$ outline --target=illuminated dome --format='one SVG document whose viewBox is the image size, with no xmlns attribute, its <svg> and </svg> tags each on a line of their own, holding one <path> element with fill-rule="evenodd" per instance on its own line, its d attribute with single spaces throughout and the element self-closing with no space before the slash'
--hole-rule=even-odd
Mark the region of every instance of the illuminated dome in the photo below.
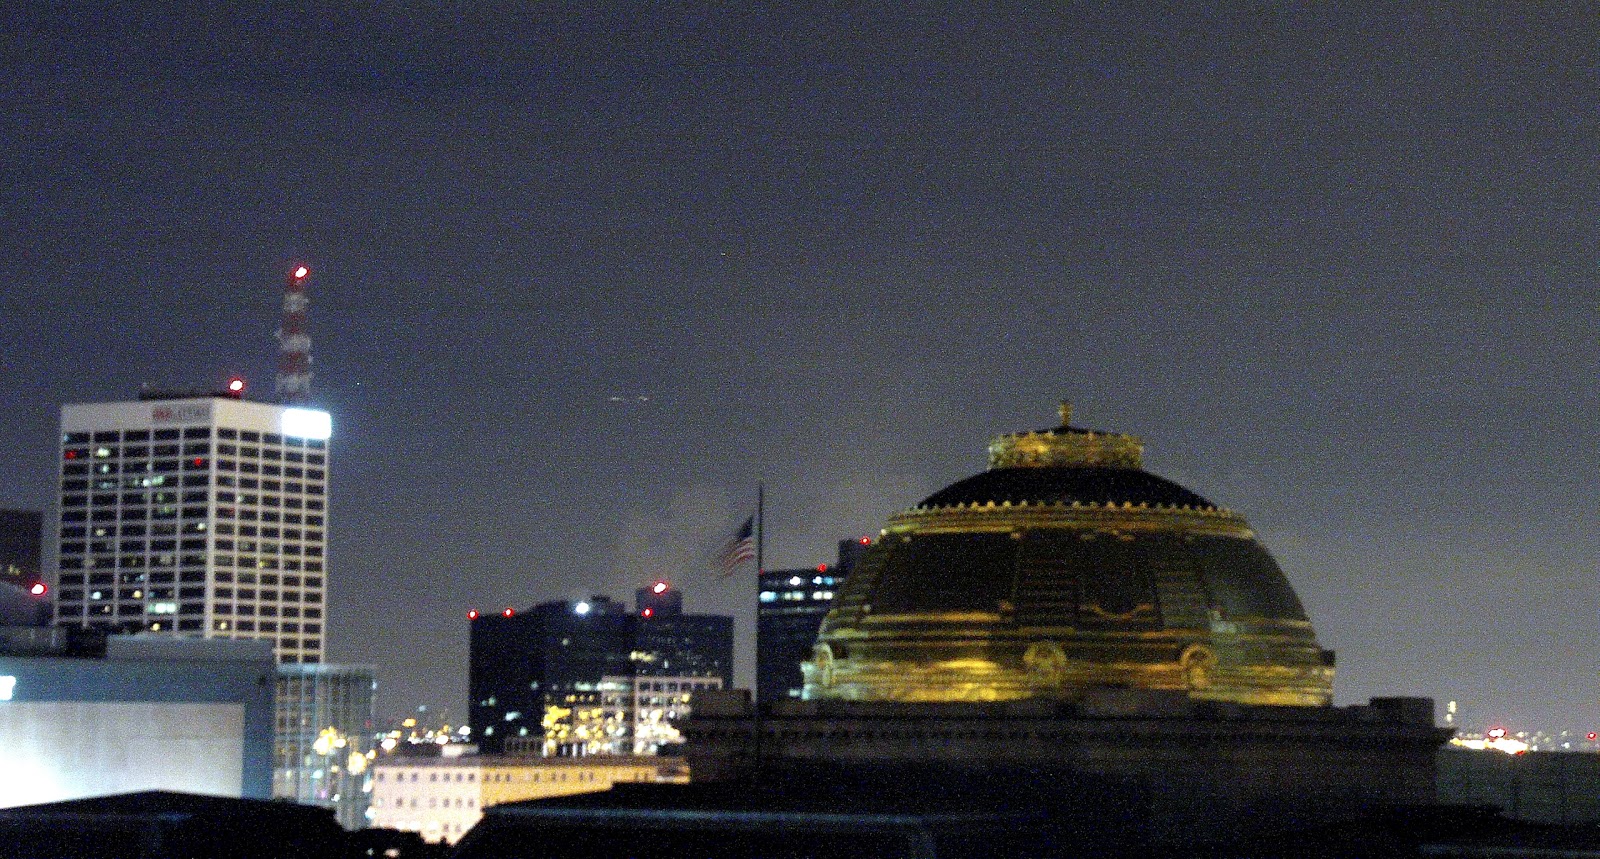
<svg viewBox="0 0 1600 859">
<path fill-rule="evenodd" d="M 1065 403 L 1058 428 L 999 436 L 990 444 L 990 470 L 950 485 L 892 519 L 839 592 L 806 669 L 805 697 L 889 701 L 996 701 L 1038 697 L 1070 700 L 1088 688 L 1105 686 L 1188 691 L 1193 697 L 1253 704 L 1327 705 L 1331 696 L 1333 654 L 1320 648 L 1301 604 L 1282 572 L 1242 517 L 1142 468 L 1142 443 L 1132 436 L 1073 428 Z"/>
</svg>

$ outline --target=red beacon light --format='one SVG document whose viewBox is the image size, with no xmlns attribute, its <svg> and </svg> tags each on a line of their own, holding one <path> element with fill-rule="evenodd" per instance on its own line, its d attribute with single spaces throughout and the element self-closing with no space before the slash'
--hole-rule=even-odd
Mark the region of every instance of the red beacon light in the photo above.
<svg viewBox="0 0 1600 859">
<path fill-rule="evenodd" d="M 820 573 L 827 572 L 829 566 L 825 563 L 818 563 L 816 570 Z"/>
<path fill-rule="evenodd" d="M 649 618 L 653 616 L 654 612 L 653 608 L 647 607 L 640 612 L 640 616 L 644 618 Z"/>
<path fill-rule="evenodd" d="M 669 589 L 669 585 L 664 581 L 657 581 L 651 588 L 652 593 L 659 595 L 664 593 Z"/>
<path fill-rule="evenodd" d="M 46 594 L 48 590 L 47 586 L 41 582 L 35 582 L 29 589 L 29 593 L 35 596 L 42 596 Z M 1591 734 L 1591 739 L 1593 738 Z"/>
<path fill-rule="evenodd" d="M 479 613 L 476 609 L 472 609 L 467 612 L 467 618 L 470 620 L 475 620 L 479 618 Z"/>
<path fill-rule="evenodd" d="M 304 266 L 298 266 L 293 273 L 293 276 L 297 279 L 303 279 L 308 276 L 309 272 L 308 268 Z"/>
<path fill-rule="evenodd" d="M 503 617 L 510 618 L 514 617 L 515 613 L 514 609 L 510 607 L 506 607 L 501 613 Z"/>
<path fill-rule="evenodd" d="M 245 391 L 246 384 L 243 378 L 235 376 L 230 379 L 227 385 L 227 390 L 233 394 L 241 394 Z"/>
<path fill-rule="evenodd" d="M 863 536 L 858 539 L 859 544 L 864 546 L 871 544 L 871 538 L 868 536 Z"/>
</svg>

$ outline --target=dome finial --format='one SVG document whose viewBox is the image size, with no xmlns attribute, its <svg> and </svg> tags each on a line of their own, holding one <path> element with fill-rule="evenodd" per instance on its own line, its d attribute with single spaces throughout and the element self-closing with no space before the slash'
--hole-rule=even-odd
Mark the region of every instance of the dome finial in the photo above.
<svg viewBox="0 0 1600 859">
<path fill-rule="evenodd" d="M 1074 427 L 1070 424 L 1072 407 L 1070 401 L 1059 402 L 1060 426 L 1029 432 L 1004 434 L 993 439 L 989 447 L 990 468 L 1037 467 L 1109 467 L 1142 468 L 1142 443 L 1135 437 L 1123 434 Z"/>
</svg>

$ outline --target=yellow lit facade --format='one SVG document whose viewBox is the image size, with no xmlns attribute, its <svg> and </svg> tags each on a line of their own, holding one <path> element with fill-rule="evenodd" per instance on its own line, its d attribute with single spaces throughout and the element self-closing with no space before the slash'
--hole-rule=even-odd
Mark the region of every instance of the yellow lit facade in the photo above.
<svg viewBox="0 0 1600 859">
<path fill-rule="evenodd" d="M 600 756 L 569 758 L 467 755 L 458 757 L 420 758 L 396 757 L 380 758 L 373 767 L 372 826 L 418 832 L 429 842 L 455 843 L 482 818 L 482 808 L 503 803 L 606 790 L 616 783 L 687 783 L 688 767 L 679 759 L 639 756 Z"/>
</svg>

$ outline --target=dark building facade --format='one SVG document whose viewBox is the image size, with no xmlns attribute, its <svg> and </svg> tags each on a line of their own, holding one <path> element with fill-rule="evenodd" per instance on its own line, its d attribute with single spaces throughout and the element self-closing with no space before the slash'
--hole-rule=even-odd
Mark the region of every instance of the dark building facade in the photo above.
<svg viewBox="0 0 1600 859">
<path fill-rule="evenodd" d="M 682 610 L 682 593 L 661 582 L 649 588 L 641 588 L 636 595 L 636 634 L 634 651 L 637 675 L 643 677 L 681 677 L 720 678 L 725 689 L 732 686 L 733 621 L 730 616 L 684 614 Z"/>
<path fill-rule="evenodd" d="M 27 587 L 42 580 L 42 546 L 43 542 L 42 513 L 38 511 L 11 509 L 0 509 L 0 581 Z"/>
<path fill-rule="evenodd" d="M 469 642 L 469 721 L 472 735 L 485 753 L 503 753 L 508 738 L 543 738 L 543 719 L 547 705 L 570 705 L 599 694 L 603 678 L 630 675 L 635 621 L 624 605 L 599 596 L 588 600 L 544 602 L 520 613 L 511 609 L 471 618 Z"/>
<path fill-rule="evenodd" d="M 486 754 L 541 748 L 546 755 L 574 755 L 631 750 L 640 678 L 673 678 L 674 692 L 681 678 L 715 679 L 708 689 L 731 686 L 733 630 L 732 617 L 683 614 L 681 594 L 662 583 L 639 590 L 635 611 L 607 597 L 542 603 L 522 613 L 509 608 L 497 614 L 470 614 L 469 719 L 472 734 Z"/>
<path fill-rule="evenodd" d="M 820 626 L 832 606 L 835 593 L 847 580 L 857 561 L 871 544 L 870 537 L 840 541 L 835 565 L 820 565 L 815 568 L 764 571 L 760 574 L 757 613 L 757 697 L 763 703 L 800 697 L 804 684 L 800 663 L 810 659 Z"/>
</svg>

